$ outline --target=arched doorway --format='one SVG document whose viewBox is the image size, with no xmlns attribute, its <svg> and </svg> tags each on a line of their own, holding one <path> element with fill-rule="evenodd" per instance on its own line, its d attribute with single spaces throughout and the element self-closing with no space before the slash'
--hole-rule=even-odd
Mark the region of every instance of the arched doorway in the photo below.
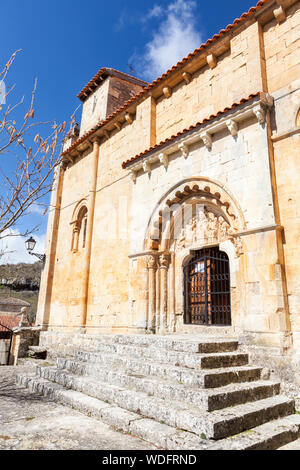
<svg viewBox="0 0 300 470">
<path fill-rule="evenodd" d="M 225 252 L 220 251 L 218 247 L 213 247 L 196 251 L 194 256 L 184 268 L 184 324 L 211 325 L 221 325 L 219 326 L 231 325 L 230 274 L 229 258 Z"/>
<path fill-rule="evenodd" d="M 243 243 L 239 235 L 246 227 L 243 213 L 231 195 L 221 186 L 214 182 L 199 178 L 185 181 L 175 187 L 164 196 L 151 216 L 147 228 L 144 247 L 147 252 L 146 266 L 147 270 L 147 324 L 150 331 L 190 331 L 189 325 L 212 325 L 229 326 L 235 324 L 239 314 L 236 290 L 230 288 L 236 287 L 236 270 L 238 259 L 243 252 Z M 229 261 L 232 271 L 230 276 Z"/>
</svg>

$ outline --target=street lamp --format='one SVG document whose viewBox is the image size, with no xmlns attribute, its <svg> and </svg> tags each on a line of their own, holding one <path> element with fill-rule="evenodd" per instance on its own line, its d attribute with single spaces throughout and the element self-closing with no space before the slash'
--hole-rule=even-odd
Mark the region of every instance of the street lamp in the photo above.
<svg viewBox="0 0 300 470">
<path fill-rule="evenodd" d="M 45 263 L 46 259 L 46 255 L 44 254 L 38 254 L 33 252 L 34 249 L 36 245 L 36 243 L 35 239 L 31 236 L 25 243 L 26 248 L 29 254 L 35 256 L 41 261 L 44 263 Z"/>
</svg>

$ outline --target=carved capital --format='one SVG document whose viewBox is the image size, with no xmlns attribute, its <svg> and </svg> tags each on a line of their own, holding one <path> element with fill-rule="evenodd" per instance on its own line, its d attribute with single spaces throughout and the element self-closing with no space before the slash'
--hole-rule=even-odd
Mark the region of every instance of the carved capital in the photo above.
<svg viewBox="0 0 300 470">
<path fill-rule="evenodd" d="M 170 262 L 170 255 L 167 253 L 162 253 L 159 257 L 159 262 L 160 268 L 164 269 L 168 269 Z"/>
<path fill-rule="evenodd" d="M 181 152 L 183 157 L 186 158 L 187 158 L 189 154 L 189 150 L 187 145 L 184 143 L 180 143 L 178 146 L 178 147 Z"/>
<path fill-rule="evenodd" d="M 229 131 L 233 137 L 237 136 L 238 132 L 238 126 L 237 122 L 236 122 L 231 119 L 230 119 L 226 121 L 226 125 Z"/>
<path fill-rule="evenodd" d="M 242 238 L 240 237 L 230 237 L 231 242 L 234 244 L 236 257 L 239 257 L 244 253 L 243 248 Z"/>
<path fill-rule="evenodd" d="M 211 135 L 206 132 L 203 132 L 200 136 L 200 137 L 202 140 L 207 149 L 211 150 L 212 146 L 212 139 Z"/>
<path fill-rule="evenodd" d="M 155 254 L 151 254 L 147 256 L 147 268 L 150 269 L 156 269 L 157 267 L 157 255 Z"/>
<path fill-rule="evenodd" d="M 260 124 L 263 125 L 265 122 L 265 109 L 259 104 L 253 108 L 253 112 L 257 119 Z"/>
</svg>

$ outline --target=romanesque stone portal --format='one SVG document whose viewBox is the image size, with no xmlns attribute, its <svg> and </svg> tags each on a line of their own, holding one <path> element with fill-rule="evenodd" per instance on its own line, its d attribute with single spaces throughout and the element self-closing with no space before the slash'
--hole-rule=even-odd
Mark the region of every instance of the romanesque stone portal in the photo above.
<svg viewBox="0 0 300 470">
<path fill-rule="evenodd" d="M 82 123 L 66 140 L 60 168 L 56 171 L 47 235 L 47 259 L 43 274 L 37 321 L 46 330 L 65 334 L 136 333 L 207 333 L 217 323 L 250 347 L 256 362 L 269 365 L 286 379 L 299 384 L 300 344 L 300 214 L 299 159 L 300 57 L 299 52 L 300 2 L 293 0 L 264 0 L 151 84 L 112 69 L 102 68 L 78 95 L 83 104 Z M 223 255 L 229 269 L 219 272 L 213 261 L 213 254 Z M 200 277 L 202 268 L 208 272 L 205 280 Z M 202 296 L 207 302 L 200 308 Z"/>
</svg>

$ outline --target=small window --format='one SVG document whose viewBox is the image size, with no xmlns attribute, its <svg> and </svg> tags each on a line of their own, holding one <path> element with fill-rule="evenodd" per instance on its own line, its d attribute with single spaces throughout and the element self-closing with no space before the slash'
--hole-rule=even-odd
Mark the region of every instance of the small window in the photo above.
<svg viewBox="0 0 300 470">
<path fill-rule="evenodd" d="M 87 222 L 88 209 L 84 206 L 79 210 L 77 218 L 73 224 L 72 246 L 71 249 L 73 252 L 77 252 L 81 249 L 85 248 L 86 244 Z"/>
</svg>

